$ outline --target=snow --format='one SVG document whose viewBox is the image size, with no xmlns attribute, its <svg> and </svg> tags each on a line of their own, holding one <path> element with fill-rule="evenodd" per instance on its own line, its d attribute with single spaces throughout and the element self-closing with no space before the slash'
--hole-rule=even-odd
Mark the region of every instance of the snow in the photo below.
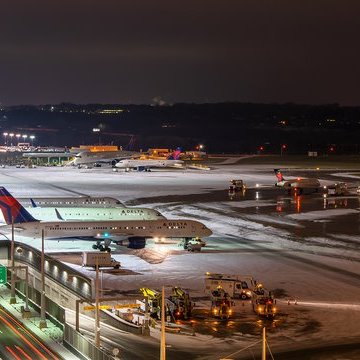
<svg viewBox="0 0 360 360">
<path fill-rule="evenodd" d="M 16 196 L 66 196 L 83 194 L 95 196 L 101 195 L 115 197 L 126 202 L 135 202 L 142 198 L 146 202 L 137 206 L 155 208 L 168 218 L 189 218 L 201 221 L 213 231 L 213 236 L 207 239 L 207 246 L 199 253 L 187 253 L 175 244 L 159 245 L 149 241 L 145 249 L 135 251 L 124 248 L 117 249 L 113 256 L 134 274 L 121 276 L 108 273 L 103 275 L 103 287 L 136 292 L 142 286 L 158 289 L 164 285 L 168 287 L 177 285 L 189 290 L 192 297 L 204 297 L 204 272 L 235 274 L 249 274 L 282 295 L 278 300 L 281 313 L 279 326 L 269 332 L 269 342 L 274 349 L 299 348 L 328 343 L 356 342 L 360 334 L 359 320 L 360 275 L 359 205 L 324 209 L 321 199 L 309 196 L 306 201 L 308 208 L 295 211 L 292 204 L 280 212 L 276 210 L 276 204 L 288 201 L 288 195 L 283 196 L 280 190 L 259 188 L 260 199 L 250 192 L 242 199 L 230 201 L 227 196 L 228 181 L 234 178 L 243 179 L 247 186 L 252 187 L 257 183 L 274 184 L 273 164 L 242 166 L 240 158 L 232 158 L 218 166 L 212 166 L 213 171 L 154 171 L 150 173 L 115 173 L 106 168 L 83 170 L 67 168 L 5 169 L 0 173 L 1 184 Z M 186 349 L 197 346 L 211 354 L 215 343 L 224 354 L 259 339 L 243 332 L 242 336 L 235 332 L 230 338 L 233 344 L 223 345 L 209 334 L 190 339 L 169 335 L 168 342 L 174 346 Z M 88 241 L 46 241 L 46 252 L 63 252 L 90 250 L 92 243 Z M 40 240 L 22 239 L 33 246 L 40 247 Z M 302 331 L 309 323 L 320 324 L 310 331 Z M 70 264 L 92 277 L 94 272 Z M 336 224 L 336 232 L 327 228 L 330 224 Z M 297 299 L 297 305 L 286 303 L 290 299 Z M 191 200 L 193 195 L 201 196 L 201 200 Z M 337 177 L 348 176 L 338 172 Z M 175 201 L 171 196 L 180 196 Z"/>
</svg>

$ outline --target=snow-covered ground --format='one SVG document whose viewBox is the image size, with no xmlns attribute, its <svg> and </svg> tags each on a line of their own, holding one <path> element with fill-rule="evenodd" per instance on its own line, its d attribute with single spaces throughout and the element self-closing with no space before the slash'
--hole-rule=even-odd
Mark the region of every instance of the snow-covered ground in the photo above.
<svg viewBox="0 0 360 360">
<path fill-rule="evenodd" d="M 168 218 L 189 218 L 203 221 L 215 233 L 207 240 L 207 245 L 201 253 L 186 253 L 175 244 L 159 245 L 150 242 L 144 250 L 131 250 L 121 247 L 113 256 L 121 262 L 123 267 L 133 271 L 134 275 L 121 276 L 107 273 L 103 277 L 103 287 L 136 292 L 142 286 L 153 288 L 178 285 L 189 290 L 192 297 L 204 296 L 204 272 L 235 274 L 249 274 L 263 283 L 277 294 L 281 314 L 277 323 L 267 324 L 270 346 L 276 351 L 334 344 L 357 343 L 360 335 L 360 275 L 359 198 L 353 194 L 338 200 L 324 200 L 321 194 L 303 196 L 296 199 L 270 187 L 255 188 L 255 184 L 274 185 L 273 169 L 276 165 L 241 165 L 238 158 L 232 158 L 209 171 L 190 170 L 186 171 L 155 171 L 148 173 L 116 173 L 102 168 L 83 170 L 67 168 L 2 169 L 0 176 L 1 184 L 17 197 L 99 195 L 115 197 L 131 205 L 155 208 Z M 187 341 L 172 334 L 168 340 L 174 349 L 188 351 L 198 343 L 203 359 L 217 359 L 257 340 L 262 327 L 255 324 L 256 331 L 236 330 L 229 332 L 225 343 L 214 333 Z M 91 249 L 91 242 L 78 241 L 46 241 L 46 251 L 79 251 Z M 230 200 L 227 191 L 229 179 L 243 179 L 249 189 L 244 196 Z M 40 245 L 38 240 L 23 239 L 35 247 Z M 288 305 L 288 299 L 297 299 L 297 305 Z M 352 359 L 360 358 L 360 353 L 356 353 Z M 341 179 L 341 172 L 336 172 L 336 177 Z M 319 178 L 324 184 L 330 181 Z M 240 353 L 232 358 L 242 358 Z M 87 271 L 88 275 L 93 276 L 93 272 Z"/>
</svg>

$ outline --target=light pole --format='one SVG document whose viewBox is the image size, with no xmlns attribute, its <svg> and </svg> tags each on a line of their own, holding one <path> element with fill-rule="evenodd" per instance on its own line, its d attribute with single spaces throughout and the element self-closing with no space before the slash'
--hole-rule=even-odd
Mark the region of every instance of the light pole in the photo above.
<svg viewBox="0 0 360 360">
<path fill-rule="evenodd" d="M 101 129 L 99 128 L 93 128 L 93 133 L 98 133 L 98 144 L 100 147 L 101 143 Z"/>
<path fill-rule="evenodd" d="M 162 292 L 161 311 L 161 333 L 160 352 L 160 360 L 166 360 L 166 349 L 165 330 L 165 294 L 164 285 L 162 288 Z"/>
<path fill-rule="evenodd" d="M 8 133 L 6 132 L 3 133 L 4 137 L 4 145 L 7 146 L 7 139 Z"/>
<path fill-rule="evenodd" d="M 42 229 L 41 234 L 42 241 L 41 262 L 41 310 L 39 327 L 40 329 L 47 328 L 46 315 L 46 306 L 45 287 L 45 273 L 44 266 L 45 262 L 44 243 L 44 239 L 45 235 L 44 233 L 44 229 Z"/>
<path fill-rule="evenodd" d="M 30 137 L 29 137 L 31 141 L 31 145 L 32 147 L 34 142 L 35 136 L 34 135 L 30 135 Z"/>
<path fill-rule="evenodd" d="M 21 136 L 21 134 L 17 134 L 15 135 L 17 139 L 17 146 L 19 144 L 19 140 Z"/>
<path fill-rule="evenodd" d="M 9 133 L 10 141 L 11 142 L 10 146 L 13 146 L 13 142 L 12 142 L 14 135 L 14 133 Z"/>
<path fill-rule="evenodd" d="M 28 136 L 29 135 L 24 134 L 23 136 L 22 134 L 23 142 L 25 142 Z"/>
<path fill-rule="evenodd" d="M 263 335 L 262 338 L 262 355 L 261 359 L 264 360 L 266 360 L 266 344 L 267 346 L 266 339 L 266 330 L 264 325 L 262 335 Z"/>
<path fill-rule="evenodd" d="M 286 144 L 282 144 L 280 149 L 280 153 L 282 157 L 283 155 L 283 150 L 284 152 L 286 148 Z"/>
<path fill-rule="evenodd" d="M 10 304 L 16 304 L 15 287 L 15 260 L 14 255 L 15 255 L 14 231 L 14 220 L 12 214 L 11 215 L 11 226 L 12 224 L 11 233 L 11 265 L 12 269 L 11 274 L 11 287 Z"/>
<path fill-rule="evenodd" d="M 96 258 L 96 270 L 95 289 L 95 346 L 99 348 L 100 346 L 100 322 L 99 303 L 99 271 L 98 258 Z"/>
</svg>

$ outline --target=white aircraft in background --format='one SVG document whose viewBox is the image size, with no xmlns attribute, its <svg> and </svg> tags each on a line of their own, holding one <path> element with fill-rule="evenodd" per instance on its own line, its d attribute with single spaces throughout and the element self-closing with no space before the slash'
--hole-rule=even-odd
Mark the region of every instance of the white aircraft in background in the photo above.
<svg viewBox="0 0 360 360">
<path fill-rule="evenodd" d="M 121 160 L 124 159 L 140 157 L 141 153 L 133 151 L 127 151 L 123 150 L 115 151 L 93 152 L 86 150 L 75 155 L 74 159 L 67 163 L 66 165 L 71 165 L 78 166 L 85 165 L 98 164 L 105 163 L 114 165 Z"/>
<path fill-rule="evenodd" d="M 210 236 L 213 232 L 199 221 L 183 219 L 169 220 L 165 219 L 155 220 L 117 220 L 95 221 L 40 221 L 34 218 L 4 187 L 0 187 L 0 208 L 7 225 L 0 226 L 1 231 L 11 232 L 12 222 L 14 225 L 14 230 L 20 235 L 35 238 L 40 238 L 44 229 L 44 234 L 47 239 L 76 238 L 82 237 L 103 240 L 106 248 L 113 242 L 120 244 L 122 240 L 129 240 L 129 247 L 136 248 L 144 247 L 146 239 L 151 238 L 174 238 L 185 239 L 185 241 Z M 104 249 L 99 240 L 95 248 Z"/>
<path fill-rule="evenodd" d="M 285 188 L 289 193 L 293 191 L 294 192 L 300 194 L 307 192 L 307 193 L 314 192 L 318 192 L 321 186 L 319 180 L 315 178 L 301 178 L 291 179 L 285 180 L 280 170 L 281 169 L 274 169 L 274 171 L 278 181 L 275 184 L 275 186 Z"/>
<path fill-rule="evenodd" d="M 55 208 L 68 207 L 80 207 L 82 206 L 88 208 L 88 207 L 103 208 L 121 208 L 125 207 L 120 200 L 114 198 L 108 197 L 101 197 L 82 196 L 78 197 L 55 197 L 23 198 L 16 198 L 24 207 L 51 207 Z"/>
<path fill-rule="evenodd" d="M 184 168 L 184 161 L 180 160 L 180 154 L 182 150 L 178 149 L 173 152 L 174 153 L 169 155 L 167 159 L 161 160 L 147 159 L 149 160 L 140 160 L 128 159 L 122 160 L 115 164 L 115 168 L 122 169 L 129 171 L 130 169 L 134 169 L 138 171 L 151 171 L 150 168 Z"/>
<path fill-rule="evenodd" d="M 165 219 L 165 217 L 157 210 L 146 208 L 130 208 L 124 207 L 120 208 L 110 208 L 102 207 L 104 208 L 88 207 L 90 208 L 82 207 L 28 207 L 26 210 L 35 218 L 40 220 L 53 221 L 61 220 L 66 221 L 73 220 L 84 221 L 84 220 L 88 221 L 93 220 L 93 221 L 114 220 L 154 220 Z"/>
</svg>

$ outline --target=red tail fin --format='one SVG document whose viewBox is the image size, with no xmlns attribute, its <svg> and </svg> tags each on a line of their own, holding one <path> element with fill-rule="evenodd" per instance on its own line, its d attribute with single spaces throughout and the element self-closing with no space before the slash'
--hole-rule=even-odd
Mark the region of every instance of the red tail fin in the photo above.
<svg viewBox="0 0 360 360">
<path fill-rule="evenodd" d="M 32 217 L 18 201 L 3 187 L 0 187 L 0 209 L 2 212 L 5 220 L 7 224 L 11 224 L 12 222 L 17 223 L 29 222 L 38 221 Z"/>
<path fill-rule="evenodd" d="M 278 180 L 278 182 L 280 182 L 284 180 L 283 176 L 280 170 L 281 169 L 274 169 L 275 174 Z"/>
</svg>

